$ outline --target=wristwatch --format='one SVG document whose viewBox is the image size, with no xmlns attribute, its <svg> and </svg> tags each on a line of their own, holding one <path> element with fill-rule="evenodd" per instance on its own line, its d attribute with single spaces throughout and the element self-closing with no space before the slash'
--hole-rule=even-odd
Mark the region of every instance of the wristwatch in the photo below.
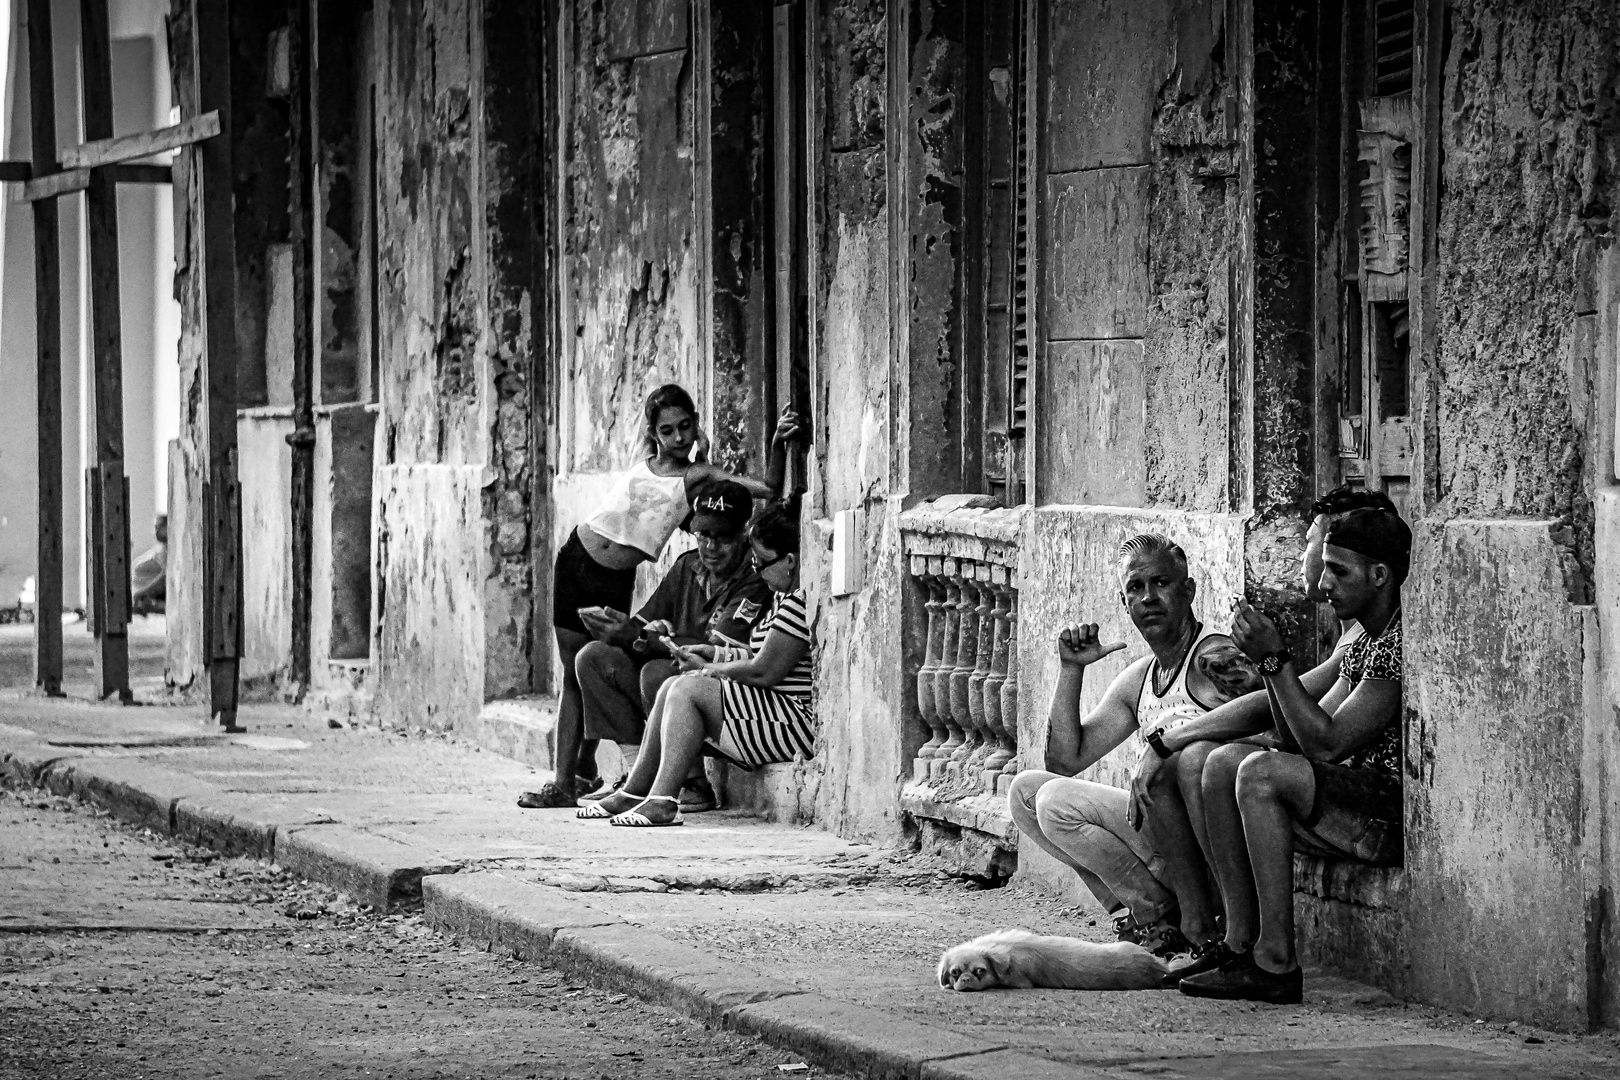
<svg viewBox="0 0 1620 1080">
<path fill-rule="evenodd" d="M 1168 759 L 1174 752 L 1170 750 L 1163 744 L 1164 727 L 1159 727 L 1147 733 L 1144 737 L 1145 742 L 1150 746 L 1161 759 Z"/>
<path fill-rule="evenodd" d="M 1291 662 L 1293 658 L 1287 648 L 1279 651 L 1266 654 L 1259 659 L 1257 667 L 1262 676 L 1273 676 L 1280 672 L 1284 665 Z"/>
</svg>

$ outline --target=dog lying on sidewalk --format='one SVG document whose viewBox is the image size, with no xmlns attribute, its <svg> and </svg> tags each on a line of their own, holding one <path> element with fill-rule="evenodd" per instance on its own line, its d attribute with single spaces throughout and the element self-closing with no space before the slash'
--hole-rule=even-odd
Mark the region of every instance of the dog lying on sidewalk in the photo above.
<svg viewBox="0 0 1620 1080">
<path fill-rule="evenodd" d="M 1166 963 L 1141 946 L 1127 942 L 1100 944 L 1069 937 L 1038 935 L 1025 930 L 1011 929 L 991 933 L 953 947 L 942 955 L 938 971 L 940 986 L 962 992 L 980 991 L 996 987 L 1107 990 L 1154 989 L 1162 986 L 1168 970 Z"/>
</svg>

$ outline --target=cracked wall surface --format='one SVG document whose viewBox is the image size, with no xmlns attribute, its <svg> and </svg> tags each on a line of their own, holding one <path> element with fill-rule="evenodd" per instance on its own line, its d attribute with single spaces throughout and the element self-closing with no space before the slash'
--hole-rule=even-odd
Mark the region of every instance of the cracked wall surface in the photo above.
<svg viewBox="0 0 1620 1080">
<path fill-rule="evenodd" d="M 1574 525 L 1573 545 L 1588 576 L 1592 557 L 1591 476 L 1586 447 L 1592 368 L 1572 317 L 1583 243 L 1612 237 L 1620 147 L 1615 135 L 1616 11 L 1606 0 L 1572 0 L 1543 7 L 1477 0 L 1453 4 L 1452 45 L 1446 64 L 1442 213 L 1438 225 L 1438 465 L 1441 496 L 1454 516 L 1561 518 Z"/>
</svg>

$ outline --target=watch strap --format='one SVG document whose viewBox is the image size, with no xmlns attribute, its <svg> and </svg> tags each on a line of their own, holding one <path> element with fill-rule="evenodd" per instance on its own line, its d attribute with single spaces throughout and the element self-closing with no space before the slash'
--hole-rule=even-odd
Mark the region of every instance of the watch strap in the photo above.
<svg viewBox="0 0 1620 1080">
<path fill-rule="evenodd" d="M 1147 733 L 1145 737 L 1145 741 L 1161 759 L 1168 759 L 1173 753 L 1163 744 L 1164 727 L 1159 727 Z"/>
</svg>

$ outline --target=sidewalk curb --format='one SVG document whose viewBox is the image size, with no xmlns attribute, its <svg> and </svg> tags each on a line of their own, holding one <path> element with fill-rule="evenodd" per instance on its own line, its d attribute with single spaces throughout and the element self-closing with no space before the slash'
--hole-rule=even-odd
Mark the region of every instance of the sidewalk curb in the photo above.
<svg viewBox="0 0 1620 1080">
<path fill-rule="evenodd" d="M 273 857 L 287 871 L 344 891 L 379 910 L 420 895 L 427 924 L 530 959 L 541 957 L 598 985 L 616 989 L 795 1052 L 809 1061 L 880 1080 L 998 1080 L 1011 1074 L 1037 1080 L 1099 1080 L 1098 1071 L 1038 1057 L 899 1015 L 826 997 L 631 924 L 556 890 L 489 871 L 460 874 L 461 866 L 425 849 L 337 823 L 275 821 L 273 804 L 131 758 L 96 758 L 28 744 L 0 749 L 0 780 L 73 795 L 129 821 L 226 851 Z"/>
<path fill-rule="evenodd" d="M 85 757 L 52 763 L 43 773 L 44 786 L 57 795 L 72 795 L 101 807 L 122 820 L 167 835 L 175 833 L 175 808 L 182 798 L 219 796 L 224 794 L 218 787 L 190 776 L 127 757 Z"/>
<path fill-rule="evenodd" d="M 618 990 L 796 1052 L 820 1064 L 884 1080 L 980 1080 L 1025 1074 L 1035 1080 L 1089 1080 L 1099 1073 L 1030 1055 L 891 1013 L 839 1001 L 763 974 L 621 920 L 556 890 L 489 871 L 423 881 L 424 920 L 439 930 L 471 938 L 527 958 L 541 957 L 600 986 Z"/>
<path fill-rule="evenodd" d="M 451 875 L 460 870 L 462 864 L 445 859 L 432 851 L 340 824 L 321 824 L 277 829 L 274 836 L 274 859 L 282 868 L 312 881 L 318 881 L 348 893 L 355 901 L 382 910 L 421 896 L 423 879 L 430 875 Z"/>
<path fill-rule="evenodd" d="M 23 785 L 43 788 L 45 772 L 59 763 L 85 756 L 83 751 L 53 747 L 43 744 L 26 743 L 0 752 L 0 781 L 9 786 Z"/>
</svg>

